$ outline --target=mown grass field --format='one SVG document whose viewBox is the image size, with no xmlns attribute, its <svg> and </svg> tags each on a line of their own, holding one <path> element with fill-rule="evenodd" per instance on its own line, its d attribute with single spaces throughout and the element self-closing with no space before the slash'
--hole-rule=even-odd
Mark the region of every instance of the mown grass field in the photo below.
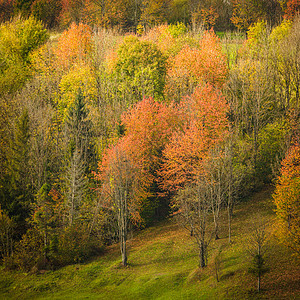
<svg viewBox="0 0 300 300">
<path fill-rule="evenodd" d="M 55 271 L 47 271 L 40 274 L 28 274 L 0 269 L 0 299 L 300 299 L 300 262 L 284 247 L 278 244 L 276 237 L 273 233 L 275 217 L 271 196 L 272 188 L 268 188 L 256 194 L 250 199 L 237 205 L 233 221 L 233 242 L 229 245 L 227 239 L 227 230 L 224 216 L 220 240 L 214 241 L 210 244 L 209 264 L 204 270 L 198 269 L 198 260 L 197 249 L 188 232 L 180 227 L 171 219 L 135 234 L 129 242 L 129 267 L 123 268 L 120 264 L 120 258 L 118 245 L 114 245 L 108 248 L 105 254 L 88 263 L 72 265 Z M 269 228 L 269 239 L 267 244 L 266 257 L 267 264 L 270 270 L 263 278 L 261 294 L 256 294 L 256 280 L 248 271 L 250 258 L 247 249 L 249 243 L 247 239 L 253 225 L 253 221 L 258 219 L 267 223 Z M 215 255 L 221 251 L 219 262 L 219 282 L 217 282 L 215 272 Z"/>
</svg>

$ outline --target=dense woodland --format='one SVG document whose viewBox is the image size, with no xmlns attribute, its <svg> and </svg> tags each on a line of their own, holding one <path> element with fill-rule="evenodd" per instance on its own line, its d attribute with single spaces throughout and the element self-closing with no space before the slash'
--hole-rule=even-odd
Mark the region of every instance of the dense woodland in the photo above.
<svg viewBox="0 0 300 300">
<path fill-rule="evenodd" d="M 280 241 L 292 249 L 295 255 L 300 255 L 300 172 L 299 168 L 300 66 L 300 38 L 299 1 L 256 1 L 252 0 L 236 1 L 149 1 L 143 0 L 88 1 L 0 0 L 0 114 L 0 258 L 6 268 L 23 270 L 54 269 L 69 264 L 83 261 L 102 252 L 107 245 L 119 242 L 123 265 L 127 265 L 127 242 L 130 232 L 139 230 L 172 216 L 187 229 L 197 245 L 200 268 L 207 266 L 209 245 L 212 239 L 220 239 L 220 213 L 227 212 L 227 243 L 231 243 L 231 226 L 235 203 L 268 184 L 275 184 L 274 200 L 277 215 L 276 232 Z M 264 240 L 264 231 L 256 230 L 253 240 L 258 246 L 253 255 L 253 271 L 259 279 L 264 272 L 263 256 L 259 249 Z M 218 30 L 241 29 L 216 34 L 212 26 Z"/>
</svg>

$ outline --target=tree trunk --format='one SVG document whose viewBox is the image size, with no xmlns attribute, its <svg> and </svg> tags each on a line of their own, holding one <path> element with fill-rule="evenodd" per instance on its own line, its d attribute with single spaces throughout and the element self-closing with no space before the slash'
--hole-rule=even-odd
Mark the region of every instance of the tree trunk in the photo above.
<svg viewBox="0 0 300 300">
<path fill-rule="evenodd" d="M 200 261 L 200 267 L 203 268 L 206 266 L 205 254 L 206 248 L 203 242 L 201 242 L 200 247 L 199 257 Z"/>
<path fill-rule="evenodd" d="M 231 211 L 230 206 L 229 204 L 227 208 L 228 216 L 228 242 L 231 243 Z"/>
</svg>

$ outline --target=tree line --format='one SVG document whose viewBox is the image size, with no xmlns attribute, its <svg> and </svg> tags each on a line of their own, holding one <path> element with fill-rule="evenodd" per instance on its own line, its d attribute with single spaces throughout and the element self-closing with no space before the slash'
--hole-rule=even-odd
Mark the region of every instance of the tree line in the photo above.
<svg viewBox="0 0 300 300">
<path fill-rule="evenodd" d="M 132 31 L 134 32 L 163 23 L 174 24 L 178 22 L 189 24 L 194 28 L 201 22 L 209 29 L 213 26 L 219 30 L 231 30 L 235 27 L 243 30 L 247 30 L 249 26 L 260 20 L 264 20 L 272 25 L 279 24 L 283 18 L 292 19 L 299 11 L 300 5 L 298 0 L 274 0 L 270 1 L 244 0 L 240 1 L 234 0 L 229 1 L 219 0 L 204 0 L 200 1 L 194 0 L 136 0 L 132 1 L 126 0 L 115 0 L 111 1 L 99 0 L 78 0 L 74 1 L 66 0 L 0 0 L 0 22 L 8 21 L 13 17 L 19 15 L 26 18 L 33 16 L 44 23 L 47 28 L 65 28 L 74 22 L 78 24 L 81 22 L 89 24 L 91 26 L 100 26 L 108 28 L 117 27 L 126 31 Z"/>
</svg>

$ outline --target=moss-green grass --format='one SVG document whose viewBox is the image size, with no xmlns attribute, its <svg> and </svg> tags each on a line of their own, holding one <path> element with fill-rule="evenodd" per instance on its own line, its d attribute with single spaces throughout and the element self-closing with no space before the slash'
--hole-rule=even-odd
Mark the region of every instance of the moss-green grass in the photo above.
<svg viewBox="0 0 300 300">
<path fill-rule="evenodd" d="M 233 220 L 233 228 L 232 245 L 227 243 L 226 215 L 223 216 L 222 224 L 221 239 L 210 243 L 209 266 L 202 270 L 198 268 L 198 262 L 197 249 L 189 233 L 180 227 L 171 219 L 135 234 L 129 242 L 129 267 L 123 268 L 120 264 L 120 258 L 118 245 L 114 245 L 108 248 L 105 254 L 88 263 L 71 265 L 56 271 L 48 271 L 42 274 L 25 274 L 20 272 L 0 270 L 0 299 L 300 299 L 300 267 L 299 260 L 292 256 L 288 249 L 278 244 L 275 236 L 271 235 L 275 217 L 271 196 L 272 189 L 268 188 L 258 193 L 246 201 L 237 205 Z M 270 271 L 264 277 L 262 281 L 262 291 L 259 295 L 255 292 L 256 280 L 248 273 L 249 259 L 247 252 L 247 237 L 253 222 L 256 218 L 269 224 L 270 236 L 267 247 L 266 258 Z M 221 248 L 220 281 L 216 280 L 214 264 L 214 257 Z"/>
</svg>

